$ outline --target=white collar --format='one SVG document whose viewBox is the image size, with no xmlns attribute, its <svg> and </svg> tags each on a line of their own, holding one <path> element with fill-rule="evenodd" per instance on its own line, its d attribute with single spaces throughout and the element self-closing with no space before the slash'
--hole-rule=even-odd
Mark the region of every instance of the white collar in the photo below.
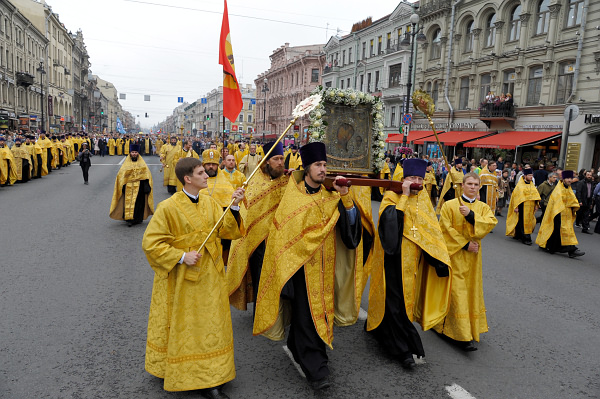
<svg viewBox="0 0 600 399">
<path fill-rule="evenodd" d="M 470 203 L 474 203 L 476 200 L 476 198 L 474 198 L 472 199 L 468 197 L 464 194 L 462 194 L 463 199 Z"/>
<path fill-rule="evenodd" d="M 182 189 L 185 194 L 189 197 L 195 200 L 197 200 L 199 197 L 199 193 L 195 196 L 189 193 L 184 189 L 186 188 L 184 188 Z"/>
</svg>

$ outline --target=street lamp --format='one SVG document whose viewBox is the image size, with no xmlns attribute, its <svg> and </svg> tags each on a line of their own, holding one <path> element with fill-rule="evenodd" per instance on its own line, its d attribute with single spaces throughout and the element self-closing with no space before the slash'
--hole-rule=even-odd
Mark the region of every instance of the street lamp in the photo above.
<svg viewBox="0 0 600 399">
<path fill-rule="evenodd" d="M 399 43 L 403 46 L 411 45 L 410 57 L 409 62 L 409 69 L 407 85 L 407 90 L 405 106 L 405 114 L 409 114 L 409 106 L 411 99 L 412 80 L 412 76 L 414 49 L 415 41 L 422 43 L 426 42 L 427 40 L 426 36 L 420 32 L 422 28 L 416 29 L 417 23 L 418 25 L 420 19 L 417 13 L 413 13 L 410 18 L 410 21 L 412 25 L 411 31 L 406 34 L 404 39 Z M 407 135 L 404 133 L 403 138 L 402 146 L 406 148 L 407 142 Z M 402 124 L 400 124 L 401 128 L 402 130 Z"/>
<path fill-rule="evenodd" d="M 264 146 L 265 140 L 266 120 L 266 97 L 269 90 L 268 85 L 268 79 L 264 77 L 263 83 L 263 87 L 261 91 L 264 93 L 263 96 L 263 102 L 264 100 L 263 109 L 263 139 L 262 141 Z"/>
<path fill-rule="evenodd" d="M 44 112 L 44 103 L 45 97 L 44 99 L 43 82 L 43 76 L 46 72 L 43 67 L 43 59 L 39 64 L 38 68 L 36 70 L 41 73 L 40 74 L 40 85 L 41 107 L 41 127 L 40 131 L 44 131 L 45 129 Z"/>
</svg>

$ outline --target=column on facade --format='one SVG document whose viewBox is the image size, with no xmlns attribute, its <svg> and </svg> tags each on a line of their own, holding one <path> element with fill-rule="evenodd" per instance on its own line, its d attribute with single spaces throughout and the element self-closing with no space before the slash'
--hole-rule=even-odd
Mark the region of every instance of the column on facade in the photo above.
<svg viewBox="0 0 600 399">
<path fill-rule="evenodd" d="M 556 42 L 558 31 L 557 27 L 558 21 L 558 15 L 562 4 L 553 4 L 549 6 L 550 16 L 550 21 L 549 28 L 546 40 L 550 42 L 550 46 L 554 46 Z"/>
<path fill-rule="evenodd" d="M 529 38 L 528 29 L 528 23 L 530 19 L 531 15 L 532 14 L 526 13 L 522 13 L 520 16 L 521 25 L 520 32 L 519 43 L 519 47 L 524 50 L 527 48 L 527 39 Z"/>
<path fill-rule="evenodd" d="M 495 39 L 494 52 L 498 55 L 501 53 L 502 47 L 504 41 L 503 32 L 503 28 L 505 24 L 504 21 L 496 21 L 494 25 L 496 29 L 495 35 L 496 35 Z"/>
<path fill-rule="evenodd" d="M 480 37 L 482 30 L 481 28 L 473 28 L 472 31 L 474 36 L 473 51 L 473 59 L 475 59 L 479 58 L 481 49 L 481 44 Z"/>
</svg>

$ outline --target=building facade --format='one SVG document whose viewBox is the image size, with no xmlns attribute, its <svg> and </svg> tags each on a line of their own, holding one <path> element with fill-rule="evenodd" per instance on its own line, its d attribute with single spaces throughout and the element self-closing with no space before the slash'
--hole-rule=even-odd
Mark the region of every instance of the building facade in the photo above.
<svg viewBox="0 0 600 399">
<path fill-rule="evenodd" d="M 342 89 L 350 88 L 370 93 L 375 96 L 379 96 L 383 102 L 385 115 L 384 132 L 388 134 L 399 132 L 401 116 L 405 110 L 406 88 L 410 55 L 410 46 L 401 45 L 401 41 L 410 30 L 409 18 L 413 11 L 413 7 L 408 3 L 402 2 L 394 9 L 392 13 L 374 22 L 368 19 L 356 25 L 351 33 L 341 38 L 333 36 L 325 47 L 326 58 L 327 62 L 323 74 L 323 86 L 328 87 L 334 87 Z"/>
<path fill-rule="evenodd" d="M 522 132 L 520 140 L 515 141 L 515 159 L 524 162 L 543 159 L 559 161 L 561 145 L 566 154 L 567 169 L 596 168 L 600 165 L 600 118 L 600 46 L 600 32 L 597 26 L 600 19 L 600 3 L 588 0 L 529 0 L 452 2 L 448 0 L 421 0 L 418 12 L 427 41 L 417 49 L 416 78 L 418 87 L 430 93 L 442 110 L 435 115 L 436 125 L 446 130 L 485 130 L 498 135 L 466 143 L 465 147 L 479 148 L 482 152 L 507 147 L 502 145 L 500 135 L 511 131 Z M 511 93 L 515 108 L 500 110 L 483 104 L 490 92 L 496 96 Z M 571 109 L 572 121 L 568 123 L 566 116 Z M 425 126 L 426 120 L 420 120 L 415 124 Z M 568 147 L 564 145 L 563 137 L 568 137 Z"/>
<path fill-rule="evenodd" d="M 260 75 L 255 79 L 256 93 L 255 122 L 257 127 L 256 138 L 274 139 L 285 130 L 292 119 L 292 110 L 322 82 L 322 76 L 325 64 L 324 46 L 320 44 L 292 47 L 286 44 L 275 50 L 270 57 L 271 63 L 269 70 Z M 291 140 L 296 132 L 300 141 L 306 141 L 305 130 L 310 125 L 307 116 L 297 120 L 293 129 L 288 133 Z"/>
</svg>

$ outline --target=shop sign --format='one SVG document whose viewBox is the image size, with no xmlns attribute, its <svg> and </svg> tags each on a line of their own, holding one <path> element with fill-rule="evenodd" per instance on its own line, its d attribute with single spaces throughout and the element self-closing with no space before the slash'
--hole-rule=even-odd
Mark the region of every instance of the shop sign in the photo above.
<svg viewBox="0 0 600 399">
<path fill-rule="evenodd" d="M 596 114 L 587 114 L 585 115 L 584 116 L 584 123 L 587 124 L 600 123 L 600 115 Z"/>
<path fill-rule="evenodd" d="M 524 129 L 562 129 L 564 125 L 560 124 L 529 124 L 520 126 Z"/>
</svg>

